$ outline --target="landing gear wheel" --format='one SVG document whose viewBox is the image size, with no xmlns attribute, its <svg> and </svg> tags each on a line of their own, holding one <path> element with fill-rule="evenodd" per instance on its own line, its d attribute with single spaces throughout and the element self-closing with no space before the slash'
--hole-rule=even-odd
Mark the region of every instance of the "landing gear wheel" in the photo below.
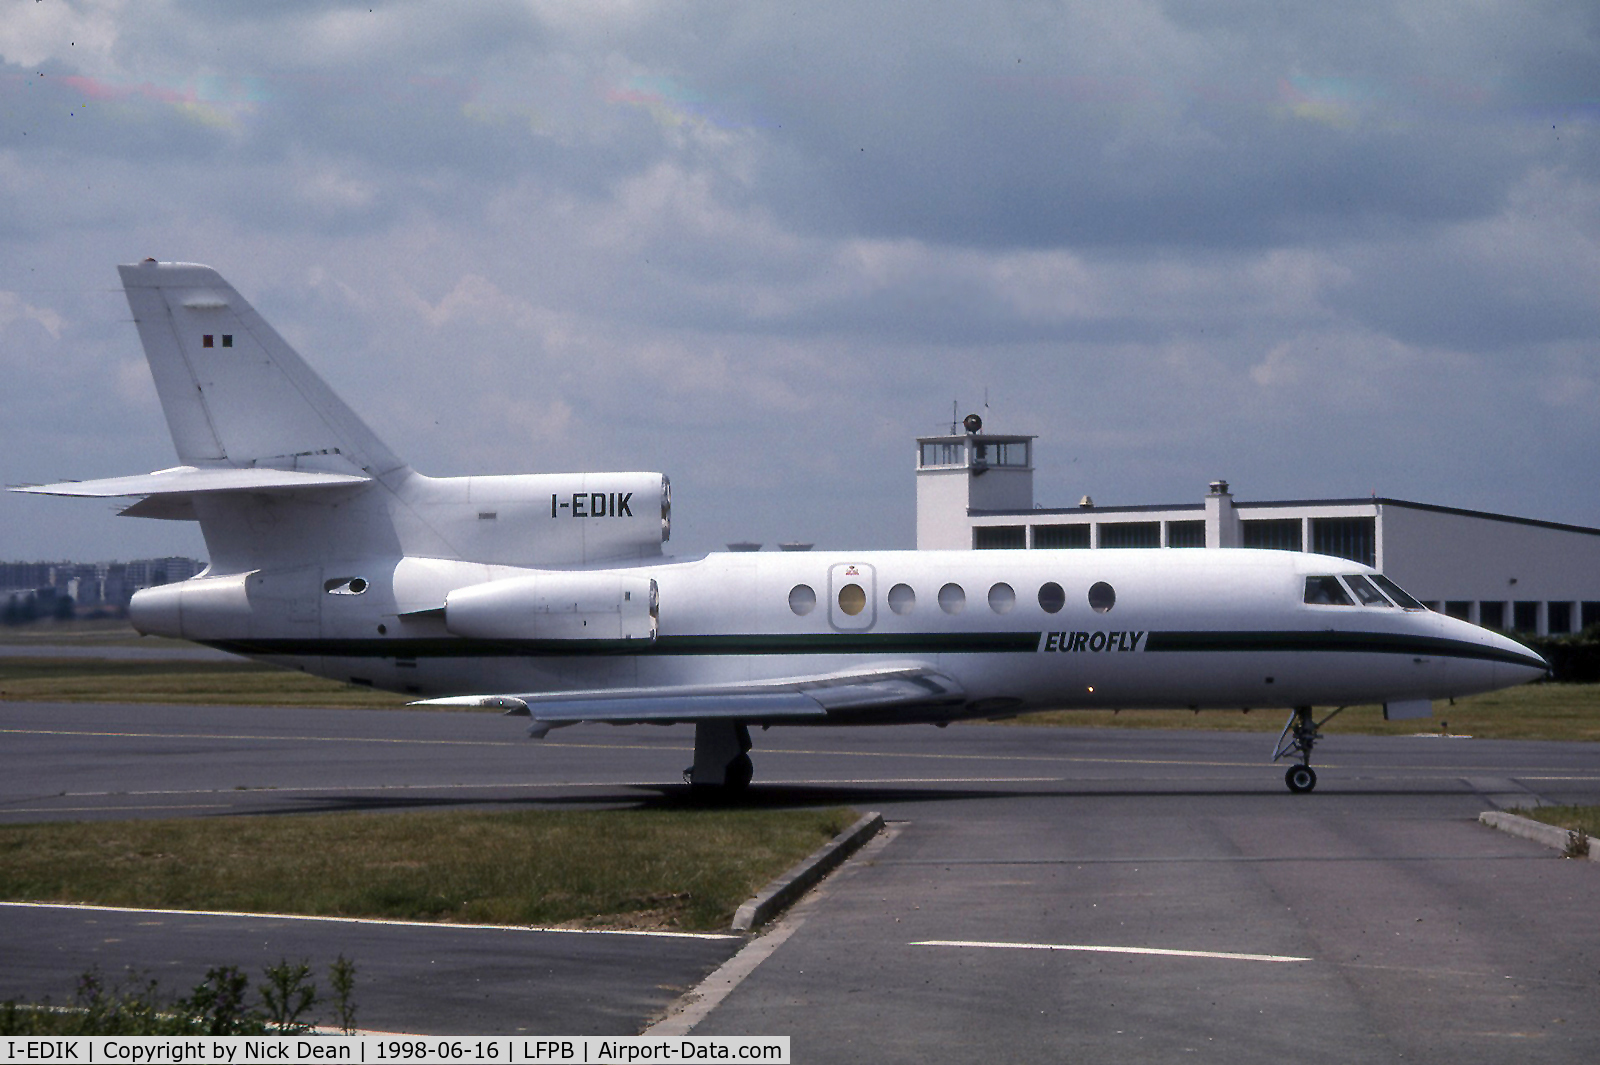
<svg viewBox="0 0 1600 1065">
<path fill-rule="evenodd" d="M 753 777 L 753 763 L 748 754 L 741 754 L 731 762 L 726 771 L 726 789 L 731 792 L 741 792 L 749 786 Z"/>
<path fill-rule="evenodd" d="M 1315 789 L 1317 779 L 1315 771 L 1308 766 L 1303 764 L 1290 767 L 1285 774 L 1285 781 L 1290 791 L 1297 794 L 1308 793 Z"/>
</svg>

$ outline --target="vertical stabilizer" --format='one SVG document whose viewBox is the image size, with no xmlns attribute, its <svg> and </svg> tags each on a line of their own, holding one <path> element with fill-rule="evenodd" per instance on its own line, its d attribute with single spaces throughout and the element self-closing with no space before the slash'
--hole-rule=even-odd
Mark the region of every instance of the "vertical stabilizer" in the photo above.
<svg viewBox="0 0 1600 1065">
<path fill-rule="evenodd" d="M 184 465 L 280 468 L 350 472 L 352 468 L 379 477 L 404 465 L 217 271 L 202 265 L 148 261 L 118 268 L 180 460 Z"/>
</svg>

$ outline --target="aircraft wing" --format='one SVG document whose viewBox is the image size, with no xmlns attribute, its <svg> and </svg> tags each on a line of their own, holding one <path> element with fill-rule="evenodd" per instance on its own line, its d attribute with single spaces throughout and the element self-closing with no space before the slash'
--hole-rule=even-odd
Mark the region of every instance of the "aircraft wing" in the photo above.
<svg viewBox="0 0 1600 1065">
<path fill-rule="evenodd" d="M 694 722 L 719 719 L 752 722 L 812 718 L 821 721 L 832 715 L 847 717 L 853 712 L 910 709 L 957 705 L 964 701 L 965 693 L 954 679 L 923 665 L 881 668 L 770 680 L 672 687 L 581 690 L 563 692 L 462 696 L 423 700 L 413 705 L 465 706 L 502 709 L 511 714 L 527 715 L 548 726 L 581 722 L 640 723 Z"/>
</svg>

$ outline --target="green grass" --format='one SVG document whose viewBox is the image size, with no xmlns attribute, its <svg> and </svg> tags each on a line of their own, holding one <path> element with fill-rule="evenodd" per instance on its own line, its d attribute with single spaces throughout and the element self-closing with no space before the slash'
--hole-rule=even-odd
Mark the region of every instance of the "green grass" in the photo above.
<svg viewBox="0 0 1600 1065">
<path fill-rule="evenodd" d="M 853 811 L 687 810 L 478 812 L 318 815 L 0 826 L 0 897 L 11 900 L 68 902 L 148 908 L 224 910 L 478 923 L 660 928 L 702 930 L 726 927 L 740 903 L 854 821 Z"/>
<path fill-rule="evenodd" d="M 1583 830 L 1592 839 L 1600 839 L 1600 806 L 1567 806 L 1551 805 L 1520 809 L 1512 811 L 1522 816 L 1571 831 Z"/>
<path fill-rule="evenodd" d="M 410 697 L 342 683 L 254 662 L 163 660 L 129 660 L 19 656 L 0 659 L 0 700 L 43 702 L 121 702 L 348 707 L 392 707 L 404 705 Z"/>
<path fill-rule="evenodd" d="M 19 656 L 0 659 L 0 699 L 42 702 L 146 702 L 200 704 L 360 707 L 396 707 L 406 703 L 409 697 L 341 683 L 253 662 L 169 660 L 128 660 Z M 1351 734 L 1404 735 L 1433 731 L 1492 738 L 1600 741 L 1600 685 L 1539 683 L 1435 705 L 1433 718 L 1385 723 L 1377 706 L 1351 707 L 1339 715 L 1328 729 Z M 1282 729 L 1287 711 L 1163 711 L 1054 711 L 1024 715 L 998 724 L 1273 732 Z"/>
<path fill-rule="evenodd" d="M 78 618 L 67 620 L 43 619 L 26 624 L 0 626 L 0 644 L 25 646 L 62 645 L 80 646 L 101 645 L 184 646 L 183 641 L 152 637 L 141 637 L 125 618 Z"/>
<path fill-rule="evenodd" d="M 1480 738 L 1600 741 L 1600 684 L 1531 684 L 1445 703 L 1435 703 L 1433 718 L 1392 722 L 1383 721 L 1380 706 L 1351 707 L 1334 719 L 1324 731 L 1350 734 L 1401 735 L 1443 731 Z M 1249 713 L 1220 711 L 1054 711 L 1023 715 L 1003 723 L 1010 724 L 1275 732 L 1281 730 L 1288 717 L 1288 711 L 1258 710 Z M 1329 711 L 1319 709 L 1319 718 Z"/>
</svg>

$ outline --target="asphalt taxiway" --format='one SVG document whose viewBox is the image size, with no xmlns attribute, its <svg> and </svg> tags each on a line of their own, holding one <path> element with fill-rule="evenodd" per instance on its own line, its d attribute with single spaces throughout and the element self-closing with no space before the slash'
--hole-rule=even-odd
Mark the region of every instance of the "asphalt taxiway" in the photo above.
<svg viewBox="0 0 1600 1065">
<path fill-rule="evenodd" d="M 757 732 L 752 804 L 841 804 L 884 812 L 895 833 L 805 903 L 779 945 L 696 1024 L 694 1034 L 791 1034 L 796 1061 L 1149 1060 L 1183 1056 L 1206 1060 L 1592 1061 L 1600 1052 L 1600 870 L 1474 823 L 1480 810 L 1540 801 L 1600 803 L 1600 752 L 1585 744 L 1330 736 L 1318 749 L 1319 790 L 1291 796 L 1267 760 L 1273 735 L 962 726 Z M 689 729 L 577 727 L 527 741 L 517 720 L 473 713 L 0 703 L 0 822 L 462 806 L 640 808 L 687 801 L 677 773 L 691 759 Z M 362 1027 L 433 1032 L 634 1033 L 740 948 L 741 941 L 434 928 L 260 918 L 0 907 L 0 999 L 23 993 L 70 999 L 73 978 L 91 963 L 109 974 L 132 962 L 178 989 L 207 965 L 307 958 L 320 970 L 339 952 L 357 958 Z"/>
</svg>

